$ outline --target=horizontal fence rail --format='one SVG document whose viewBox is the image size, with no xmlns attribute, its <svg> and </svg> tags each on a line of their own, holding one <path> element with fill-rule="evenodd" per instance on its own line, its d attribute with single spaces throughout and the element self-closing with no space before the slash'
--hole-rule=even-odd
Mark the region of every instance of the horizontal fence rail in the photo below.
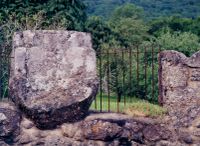
<svg viewBox="0 0 200 146">
<path fill-rule="evenodd" d="M 100 86 L 99 87 L 99 92 L 94 102 L 93 103 L 92 108 L 101 111 L 109 111 L 120 112 L 126 107 L 138 99 L 142 99 L 154 103 L 158 103 L 158 70 L 159 65 L 158 60 L 158 55 L 160 51 L 160 47 L 153 45 L 148 46 L 136 46 L 132 48 L 124 49 L 116 49 L 100 50 L 97 54 L 97 66 L 99 77 Z"/>
</svg>

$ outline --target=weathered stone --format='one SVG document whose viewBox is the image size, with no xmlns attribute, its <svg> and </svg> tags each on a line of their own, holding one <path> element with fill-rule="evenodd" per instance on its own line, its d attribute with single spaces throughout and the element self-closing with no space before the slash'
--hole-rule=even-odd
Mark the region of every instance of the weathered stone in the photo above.
<svg viewBox="0 0 200 146">
<path fill-rule="evenodd" d="M 198 82 L 200 74 L 200 68 L 199 63 L 200 65 L 200 58 L 199 60 L 200 55 L 200 51 L 194 54 L 192 57 L 188 58 L 184 55 L 181 53 L 174 51 L 164 51 L 160 53 L 161 62 L 161 66 L 159 78 L 160 78 L 162 82 L 160 86 L 162 90 L 161 95 L 163 98 L 165 105 L 167 105 L 171 106 L 170 103 L 175 103 L 175 106 L 178 102 L 177 100 L 183 101 L 182 100 L 193 98 L 200 98 L 199 90 L 200 86 L 200 82 Z"/>
<path fill-rule="evenodd" d="M 131 142 L 131 146 L 145 146 L 143 144 L 139 144 L 133 141 Z"/>
<path fill-rule="evenodd" d="M 197 130 L 193 132 L 193 135 L 199 137 L 200 137 L 200 130 Z"/>
<path fill-rule="evenodd" d="M 96 95 L 98 87 L 98 82 L 96 74 L 96 57 L 95 52 L 92 48 L 91 37 L 89 34 L 80 32 L 70 31 L 53 31 L 47 30 L 45 31 L 27 31 L 15 33 L 13 41 L 13 54 L 11 78 L 10 81 L 11 97 L 15 104 L 30 118 L 41 128 L 52 128 L 64 122 L 72 122 L 77 121 L 85 117 L 92 101 Z"/>
<path fill-rule="evenodd" d="M 122 132 L 122 128 L 115 123 L 111 123 L 107 121 L 97 120 L 92 120 L 94 121 L 89 121 L 83 122 L 82 126 L 81 124 L 82 130 L 83 132 L 84 130 L 84 138 L 87 139 L 95 140 L 110 141 L 115 139 L 119 137 L 121 137 L 120 136 Z"/>
<path fill-rule="evenodd" d="M 20 140 L 17 142 L 22 145 L 24 144 L 27 144 L 32 142 L 36 139 L 32 139 L 34 138 L 30 135 L 24 135 L 26 134 L 22 135 L 21 134 Z"/>
<path fill-rule="evenodd" d="M 40 146 L 107 146 L 109 145 L 105 143 L 107 142 L 99 141 L 86 140 L 82 142 L 78 141 L 76 141 L 73 139 L 64 137 L 56 136 L 49 136 L 49 137 L 45 139 L 41 139 L 36 141 L 32 143 L 32 146 L 37 146 L 35 145 Z"/>
<path fill-rule="evenodd" d="M 127 146 L 132 145 L 136 146 L 145 145 L 155 145 L 159 141 L 167 140 L 170 141 L 172 134 L 168 137 L 164 137 L 163 134 L 165 131 L 167 134 L 168 129 L 160 125 L 156 120 L 150 119 L 151 120 L 143 119 L 134 119 L 128 116 L 122 114 L 110 113 L 91 113 L 87 118 L 81 121 L 74 123 L 65 123 L 58 127 L 50 130 L 46 129 L 40 129 L 35 126 L 29 129 L 23 127 L 25 121 L 27 121 L 27 118 L 23 118 L 21 125 L 21 131 L 18 142 L 16 145 L 29 145 L 53 146 L 57 145 L 86 146 Z M 151 126 L 152 122 L 156 124 L 156 126 Z M 132 127 L 138 130 L 133 131 Z M 144 134 L 145 131 L 148 134 Z M 135 128 L 138 126 L 140 128 Z M 150 132 L 147 130 L 151 130 Z M 154 134 L 156 135 L 149 135 Z"/>
<path fill-rule="evenodd" d="M 188 133 L 180 133 L 180 141 L 182 141 L 187 144 L 193 144 L 193 140 L 191 135 Z"/>
<path fill-rule="evenodd" d="M 71 145 L 72 146 L 74 142 L 72 141 L 74 140 L 65 137 L 64 139 L 64 137 L 60 137 L 55 135 L 56 136 L 49 136 L 46 140 L 45 138 L 44 145 L 45 146 L 70 146 Z M 80 145 L 80 141 L 79 144 L 75 144 L 78 146 Z"/>
<path fill-rule="evenodd" d="M 78 134 L 77 133 L 79 129 L 79 128 L 78 124 L 63 124 L 61 127 L 63 135 L 64 136 L 71 138 L 72 138 L 76 135 L 74 134 Z"/>
<path fill-rule="evenodd" d="M 164 140 L 158 142 L 157 141 L 156 146 L 185 146 L 185 144 L 182 144 L 178 142 L 162 141 Z"/>
<path fill-rule="evenodd" d="M 0 140 L 0 146 L 9 146 L 9 145 L 5 143 L 5 142 Z"/>
<path fill-rule="evenodd" d="M 188 116 L 192 119 L 199 115 L 200 114 L 198 108 L 200 104 L 200 89 L 199 91 L 200 85 L 199 77 L 200 75 L 200 61 L 199 57 L 200 51 L 194 54 L 192 57 L 188 58 L 184 55 L 181 53 L 174 51 L 164 51 L 160 53 L 161 63 L 160 73 L 159 77 L 161 81 L 160 88 L 160 97 L 162 97 L 164 106 L 168 108 L 169 113 L 172 118 L 174 114 L 174 116 L 178 118 L 177 119 L 181 120 L 185 118 L 188 119 Z"/>
<path fill-rule="evenodd" d="M 187 59 L 187 64 L 189 67 L 200 68 L 200 52 L 197 52 L 194 54 L 189 58 L 187 58 L 188 60 Z"/>
<path fill-rule="evenodd" d="M 160 131 L 160 127 L 152 125 L 150 125 L 146 127 L 145 128 L 143 131 L 144 136 L 147 140 L 152 141 L 156 141 L 160 139 L 161 138 Z"/>
<path fill-rule="evenodd" d="M 14 141 L 15 138 L 19 133 L 20 128 L 19 125 L 21 119 L 20 114 L 11 103 L 4 102 L 0 102 L 0 140 L 4 140 L 10 142 Z"/>
<path fill-rule="evenodd" d="M 34 125 L 35 124 L 31 121 L 27 119 L 24 119 L 21 124 L 22 127 L 26 129 L 31 129 Z"/>
<path fill-rule="evenodd" d="M 78 141 L 84 141 L 85 138 L 83 137 L 84 133 L 84 131 L 82 131 L 82 130 L 79 126 L 79 128 L 75 133 L 74 137 L 73 138 Z"/>
<path fill-rule="evenodd" d="M 200 138 L 198 138 L 198 127 L 200 116 L 200 58 L 200 51 L 196 53 L 189 58 L 182 54 L 176 51 L 164 51 L 160 53 L 160 68 L 159 73 L 160 87 L 159 85 L 160 91 L 160 96 L 162 100 L 163 105 L 168 109 L 168 115 L 166 118 L 170 126 L 180 132 L 176 135 L 180 137 L 181 143 L 192 144 L 200 144 Z"/>
<path fill-rule="evenodd" d="M 193 122 L 193 126 L 197 128 L 200 128 L 200 117 L 198 118 L 196 118 Z"/>
<path fill-rule="evenodd" d="M 135 122 L 131 123 L 127 122 L 125 126 L 126 129 L 131 129 L 131 131 L 135 133 L 142 130 L 140 129 L 143 129 L 144 127 L 144 125 L 140 123 Z"/>
<path fill-rule="evenodd" d="M 79 145 L 76 146 L 108 146 L 110 145 L 106 142 L 102 141 L 100 141 L 87 140 L 83 142 Z"/>
<path fill-rule="evenodd" d="M 134 133 L 132 134 L 130 139 L 135 142 L 139 143 L 140 144 L 145 144 L 145 140 L 144 136 L 142 132 L 137 132 L 139 133 Z"/>
</svg>

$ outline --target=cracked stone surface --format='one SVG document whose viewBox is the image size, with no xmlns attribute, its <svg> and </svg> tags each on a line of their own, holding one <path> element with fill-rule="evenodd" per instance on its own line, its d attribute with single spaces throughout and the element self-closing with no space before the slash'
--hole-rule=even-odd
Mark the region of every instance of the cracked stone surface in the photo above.
<svg viewBox="0 0 200 146">
<path fill-rule="evenodd" d="M 199 130 L 197 123 L 200 123 L 200 51 L 195 53 L 195 54 L 188 58 L 183 54 L 179 52 L 175 51 L 163 51 L 160 55 L 161 63 L 160 74 L 159 76 L 161 81 L 160 88 L 160 95 L 163 100 L 163 105 L 168 109 L 169 113 L 167 119 L 173 128 L 177 129 L 179 131 L 180 139 L 188 144 L 196 143 L 199 144 L 200 142 L 200 138 L 197 134 Z M 197 131 L 197 133 L 194 132 Z"/>
<path fill-rule="evenodd" d="M 91 38 L 90 34 L 72 31 L 60 31 L 43 30 L 39 31 L 27 31 L 15 33 L 13 40 L 12 65 L 11 63 L 12 69 L 10 83 L 10 91 L 13 102 L 31 119 L 41 128 L 52 128 L 64 122 L 72 122 L 80 120 L 85 117 L 90 106 L 98 90 L 98 81 L 96 73 L 96 56 L 95 52 L 92 48 Z"/>
</svg>

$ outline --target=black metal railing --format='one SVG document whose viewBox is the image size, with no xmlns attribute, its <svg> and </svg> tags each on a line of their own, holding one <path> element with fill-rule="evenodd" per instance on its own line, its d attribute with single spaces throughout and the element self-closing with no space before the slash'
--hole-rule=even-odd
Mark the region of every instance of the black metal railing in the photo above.
<svg viewBox="0 0 200 146">
<path fill-rule="evenodd" d="M 125 107 L 128 104 L 132 102 L 136 99 L 142 99 L 147 100 L 154 103 L 158 103 L 158 97 L 159 93 L 158 86 L 158 67 L 159 69 L 158 55 L 161 50 L 159 46 L 154 45 L 138 46 L 140 45 L 130 48 L 115 49 L 100 50 L 97 54 L 97 60 L 98 72 L 100 80 L 99 92 L 93 104 L 93 108 L 97 110 L 104 111 L 114 111 L 118 112 L 121 110 L 121 106 Z M 115 108 L 112 107 L 115 106 Z"/>
</svg>

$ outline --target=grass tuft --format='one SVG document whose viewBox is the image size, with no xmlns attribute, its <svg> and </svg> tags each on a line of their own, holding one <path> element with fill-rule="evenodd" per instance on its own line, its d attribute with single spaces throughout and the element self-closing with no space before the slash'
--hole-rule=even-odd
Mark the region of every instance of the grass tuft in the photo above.
<svg viewBox="0 0 200 146">
<path fill-rule="evenodd" d="M 165 115 L 167 112 L 167 110 L 165 108 L 161 107 L 158 105 L 152 104 L 146 101 L 140 100 L 142 101 L 135 102 L 133 103 L 128 107 L 124 109 L 124 113 L 126 113 L 128 115 L 132 116 L 136 117 L 134 116 L 150 117 L 156 117 Z"/>
<path fill-rule="evenodd" d="M 119 108 L 119 112 L 122 113 L 124 113 L 128 115 L 136 117 L 136 116 L 143 117 L 155 117 L 162 116 L 166 114 L 167 110 L 162 107 L 161 107 L 158 105 L 150 103 L 147 101 L 133 97 L 129 97 L 125 98 L 126 100 L 126 102 L 124 102 L 124 98 L 123 97 L 122 101 L 117 104 L 117 98 L 114 96 L 110 96 L 110 103 L 109 105 L 108 98 L 106 95 L 103 95 L 101 99 L 99 95 L 96 97 L 96 101 L 93 102 L 90 109 L 93 110 L 100 110 L 101 104 L 102 106 L 102 111 L 106 111 L 117 112 L 118 107 Z M 110 107 L 110 110 L 107 108 Z M 102 101 L 102 105 L 101 103 L 100 101 Z"/>
</svg>

